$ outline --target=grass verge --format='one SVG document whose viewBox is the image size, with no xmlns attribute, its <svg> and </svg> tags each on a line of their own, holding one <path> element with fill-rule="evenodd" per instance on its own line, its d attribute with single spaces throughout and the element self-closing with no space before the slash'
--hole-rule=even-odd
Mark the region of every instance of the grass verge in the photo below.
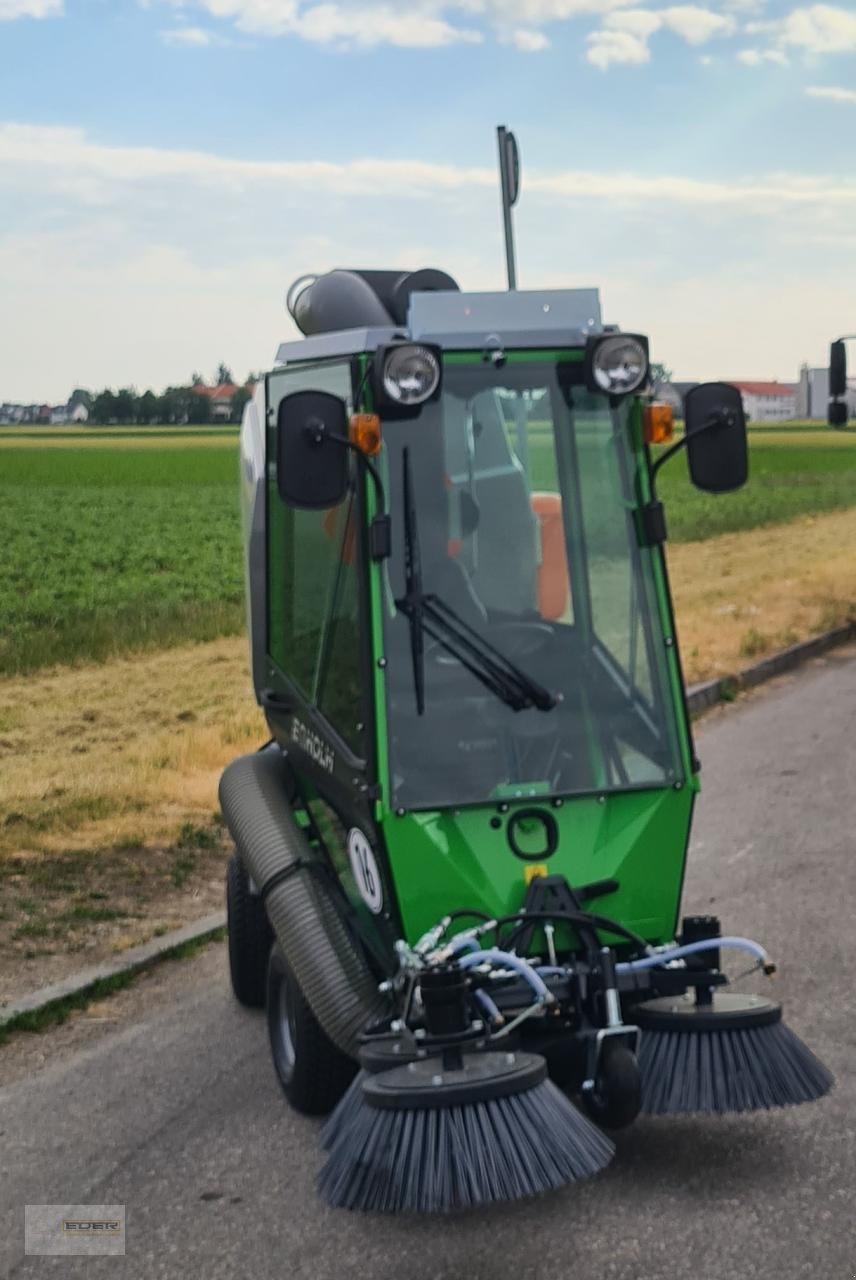
<svg viewBox="0 0 856 1280">
<path fill-rule="evenodd" d="M 22 1032 L 36 1034 L 41 1033 L 65 1022 L 75 1013 L 84 1011 L 94 1003 L 106 998 L 130 986 L 144 970 L 165 960 L 181 961 L 192 957 L 211 943 L 224 940 L 227 932 L 223 927 L 202 938 L 190 940 L 133 969 L 96 980 L 83 991 L 60 999 L 38 1010 L 19 1013 L 0 1025 L 0 1048 L 6 1043 L 13 1032 Z"/>
</svg>

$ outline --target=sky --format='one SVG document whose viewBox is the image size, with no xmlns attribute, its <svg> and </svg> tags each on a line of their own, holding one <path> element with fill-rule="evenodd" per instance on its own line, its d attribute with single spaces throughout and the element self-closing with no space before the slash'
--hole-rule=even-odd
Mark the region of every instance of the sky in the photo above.
<svg viewBox="0 0 856 1280">
<path fill-rule="evenodd" d="M 802 3 L 798 0 L 706 0 L 689 4 L 625 0 L 0 0 L 0 400 L 61 402 L 74 387 L 165 387 L 226 362 L 238 376 L 271 367 L 278 343 L 295 335 L 282 300 L 295 277 L 336 267 L 444 268 L 466 289 L 502 289 L 505 283 L 496 161 L 495 125 L 514 128 L 522 155 L 522 190 L 515 214 L 520 288 L 599 286 L 605 320 L 651 337 L 652 353 L 680 378 L 796 379 L 800 363 L 824 364 L 829 340 L 856 328 L 856 2 Z"/>
</svg>

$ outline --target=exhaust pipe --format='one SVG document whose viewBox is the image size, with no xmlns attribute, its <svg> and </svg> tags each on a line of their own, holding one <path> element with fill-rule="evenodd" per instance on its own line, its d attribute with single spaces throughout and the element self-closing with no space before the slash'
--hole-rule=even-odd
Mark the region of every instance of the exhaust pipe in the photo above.
<svg viewBox="0 0 856 1280">
<path fill-rule="evenodd" d="M 289 799 L 288 772 L 284 758 L 277 748 L 237 758 L 224 770 L 219 787 L 220 804 L 229 829 L 249 875 L 260 890 L 272 928 L 301 989 L 325 1033 L 341 1051 L 356 1059 L 361 1035 L 368 1025 L 383 1018 L 389 1011 L 358 943 L 353 939 L 336 904 L 333 887 L 326 882 L 326 868 L 298 826 Z"/>
</svg>

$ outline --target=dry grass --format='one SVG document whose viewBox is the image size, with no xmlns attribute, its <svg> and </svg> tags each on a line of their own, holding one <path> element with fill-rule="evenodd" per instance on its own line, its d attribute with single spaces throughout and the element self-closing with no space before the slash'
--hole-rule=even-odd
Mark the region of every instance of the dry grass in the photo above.
<svg viewBox="0 0 856 1280">
<path fill-rule="evenodd" d="M 784 525 L 771 526 L 672 547 L 668 555 L 685 675 L 691 682 L 735 671 L 762 656 L 856 617 L 856 509 L 815 516 L 805 516 Z"/>
<path fill-rule="evenodd" d="M 229 639 L 86 667 L 0 681 L 0 999 L 30 989 L 89 963 L 219 908 L 223 900 L 223 872 L 228 844 L 216 819 L 218 773 L 230 758 L 263 742 L 267 730 L 252 697 L 243 639 Z"/>
</svg>

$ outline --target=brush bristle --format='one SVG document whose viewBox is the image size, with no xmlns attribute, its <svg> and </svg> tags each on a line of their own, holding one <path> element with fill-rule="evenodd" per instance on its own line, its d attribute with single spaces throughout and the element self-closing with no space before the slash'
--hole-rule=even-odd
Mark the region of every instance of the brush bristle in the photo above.
<svg viewBox="0 0 856 1280">
<path fill-rule="evenodd" d="M 330 1150 L 340 1134 L 351 1126 L 355 1117 L 365 1105 L 362 1093 L 362 1084 L 368 1073 L 362 1069 L 357 1074 L 333 1111 L 326 1120 L 320 1132 L 319 1138 L 322 1149 L 326 1151 Z"/>
<path fill-rule="evenodd" d="M 439 1212 L 532 1196 L 600 1172 L 614 1155 L 614 1145 L 566 1099 L 549 1080 L 523 1093 L 466 1105 L 421 1109 L 379 1110 L 361 1101 L 347 1125 L 339 1126 L 318 1181 L 319 1189 L 332 1206 L 357 1210 L 392 1212 Z"/>
<path fill-rule="evenodd" d="M 818 1099 L 830 1090 L 835 1078 L 798 1037 L 780 1021 L 766 1026 L 705 1032 L 643 1030 L 639 1058 L 643 1093 L 642 1112 L 651 1115 L 742 1113 L 794 1105 Z"/>
</svg>

